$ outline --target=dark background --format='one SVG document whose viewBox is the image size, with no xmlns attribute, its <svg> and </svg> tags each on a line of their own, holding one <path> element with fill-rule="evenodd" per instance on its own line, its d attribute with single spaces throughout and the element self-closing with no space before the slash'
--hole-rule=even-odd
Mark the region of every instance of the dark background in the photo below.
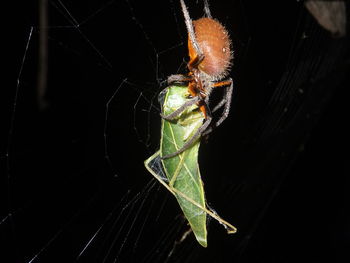
<svg viewBox="0 0 350 263">
<path fill-rule="evenodd" d="M 208 249 L 201 248 L 191 234 L 182 244 L 175 245 L 187 228 L 176 201 L 145 170 L 143 163 L 159 146 L 160 121 L 156 95 L 167 75 L 186 70 L 186 31 L 177 1 L 109 1 L 50 1 L 48 32 L 48 83 L 45 95 L 46 107 L 40 107 L 37 98 L 38 40 L 44 29 L 38 26 L 38 2 L 26 2 L 12 8 L 11 49 L 3 51 L 10 54 L 14 65 L 6 91 L 1 128 L 1 152 L 0 213 L 1 262 L 140 262 L 293 262 L 303 260 L 311 262 L 345 262 L 350 242 L 349 209 L 349 141 L 347 95 L 349 84 L 349 37 L 336 38 L 319 26 L 300 0 L 285 3 L 257 1 L 211 1 L 211 13 L 226 26 L 232 38 L 235 58 L 231 75 L 235 84 L 230 117 L 202 144 L 199 162 L 209 205 L 239 229 L 238 234 L 230 236 L 213 219 L 209 223 Z M 202 2 L 188 4 L 191 16 L 196 19 L 202 15 Z"/>
</svg>

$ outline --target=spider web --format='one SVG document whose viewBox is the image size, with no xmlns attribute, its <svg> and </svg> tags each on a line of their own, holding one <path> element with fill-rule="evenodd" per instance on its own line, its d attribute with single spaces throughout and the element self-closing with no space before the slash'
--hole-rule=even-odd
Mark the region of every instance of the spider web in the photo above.
<svg viewBox="0 0 350 263">
<path fill-rule="evenodd" d="M 320 27 L 301 2 L 282 4 L 212 1 L 210 13 L 227 27 L 232 37 L 235 55 L 232 77 L 236 84 L 230 117 L 201 147 L 199 162 L 209 205 L 238 228 L 238 234 L 229 237 L 216 221 L 208 221 L 209 237 L 207 250 L 200 248 L 191 234 L 180 242 L 188 227 L 175 200 L 144 168 L 143 161 L 158 149 L 160 132 L 159 106 L 156 99 L 168 75 L 185 72 L 186 60 L 186 32 L 178 1 L 163 1 L 156 3 L 141 1 L 59 1 L 48 1 L 48 25 L 39 25 L 37 8 L 29 5 L 16 11 L 18 34 L 14 44 L 17 75 L 14 79 L 5 111 L 8 117 L 4 122 L 4 139 L 1 145 L 1 198 L 0 235 L 3 242 L 0 262 L 236 262 L 293 260 L 299 257 L 326 258 L 333 262 L 345 255 L 345 245 L 349 240 L 349 227 L 346 215 L 346 188 L 349 184 L 345 162 L 350 156 L 340 153 L 348 138 L 344 123 L 346 119 L 345 89 L 348 85 L 349 63 L 349 37 L 332 38 L 328 32 Z M 48 36 L 47 89 L 39 90 L 38 76 L 42 46 L 40 36 Z M 202 17 L 204 4 L 194 1 L 187 4 L 192 18 Z"/>
</svg>

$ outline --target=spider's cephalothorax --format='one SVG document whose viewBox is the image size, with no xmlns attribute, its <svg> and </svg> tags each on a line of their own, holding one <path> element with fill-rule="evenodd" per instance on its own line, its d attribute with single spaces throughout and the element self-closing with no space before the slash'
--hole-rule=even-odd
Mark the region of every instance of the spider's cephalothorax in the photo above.
<svg viewBox="0 0 350 263">
<path fill-rule="evenodd" d="M 183 83 L 187 83 L 192 98 L 172 113 L 166 116 L 162 115 L 163 118 L 170 121 L 176 118 L 180 113 L 193 104 L 197 104 L 204 115 L 205 119 L 203 124 L 191 138 L 187 141 L 181 149 L 171 154 L 161 157 L 164 159 L 172 157 L 186 150 L 196 140 L 202 135 L 210 133 L 212 129 L 220 125 L 228 116 L 230 107 L 233 87 L 232 79 L 222 80 L 227 76 L 232 63 L 233 53 L 231 49 L 231 41 L 227 31 L 223 25 L 211 17 L 207 1 L 204 1 L 206 17 L 201 18 L 193 21 L 190 19 L 189 14 L 183 0 L 180 1 L 188 33 L 188 47 L 190 60 L 187 65 L 189 72 L 187 75 L 171 75 L 168 79 L 168 85 L 178 82 Z M 225 94 L 222 100 L 211 110 L 209 108 L 209 101 L 212 90 L 217 87 L 225 87 Z M 212 118 L 211 113 L 224 106 L 224 109 L 221 116 L 214 124 L 210 126 Z"/>
</svg>

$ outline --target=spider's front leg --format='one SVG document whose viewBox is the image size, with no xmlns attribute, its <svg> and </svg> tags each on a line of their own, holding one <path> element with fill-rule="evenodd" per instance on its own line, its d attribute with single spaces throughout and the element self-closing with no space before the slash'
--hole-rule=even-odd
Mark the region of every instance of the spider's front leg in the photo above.
<svg viewBox="0 0 350 263">
<path fill-rule="evenodd" d="M 188 76 L 180 74 L 175 74 L 177 75 L 172 75 L 168 77 L 167 81 L 168 85 L 161 93 L 161 94 L 165 95 L 165 94 L 169 88 L 171 86 L 175 84 L 188 85 L 188 83 L 193 79 L 189 76 Z M 192 99 L 187 101 L 177 109 L 175 111 L 168 115 L 163 115 L 161 112 L 160 116 L 164 119 L 168 121 L 171 121 L 177 118 L 183 110 L 184 111 L 187 107 L 191 106 L 199 101 L 199 98 L 194 98 Z"/>
<path fill-rule="evenodd" d="M 211 122 L 212 118 L 210 115 L 208 115 L 204 123 L 199 128 L 196 132 L 190 139 L 186 141 L 182 147 L 183 148 L 178 149 L 177 151 L 167 155 L 161 156 L 161 159 L 166 159 L 171 158 L 178 155 L 182 153 L 191 147 L 196 140 L 199 139 L 209 126 Z"/>
<path fill-rule="evenodd" d="M 203 135 L 210 125 L 212 120 L 212 117 L 211 112 L 209 108 L 205 102 L 204 104 L 207 114 L 207 115 L 204 122 L 203 123 L 198 129 L 184 144 L 181 148 L 176 151 L 172 153 L 167 155 L 161 156 L 161 159 L 166 159 L 171 158 L 178 155 L 182 153 L 191 147 L 197 140 L 201 138 L 202 134 Z"/>
<path fill-rule="evenodd" d="M 180 84 L 184 83 L 188 84 L 187 83 L 193 79 L 188 76 L 180 74 L 176 74 L 174 75 L 170 75 L 167 79 L 168 86 L 170 86 L 176 83 L 180 83 Z"/>
<path fill-rule="evenodd" d="M 170 87 L 171 86 L 175 84 L 186 85 L 191 79 L 190 80 L 187 76 L 180 74 L 174 74 L 176 75 L 172 75 L 167 78 L 166 83 L 167 83 L 165 88 L 159 93 L 158 97 L 158 101 L 160 105 L 163 105 L 164 99 L 168 90 Z M 162 114 L 161 115 L 162 117 Z"/>
<path fill-rule="evenodd" d="M 200 98 L 199 97 L 195 97 L 187 101 L 183 104 L 177 109 L 171 113 L 167 115 L 160 114 L 160 116 L 164 119 L 168 121 L 171 121 L 177 118 L 181 113 L 182 112 L 189 107 L 199 102 Z"/>
</svg>

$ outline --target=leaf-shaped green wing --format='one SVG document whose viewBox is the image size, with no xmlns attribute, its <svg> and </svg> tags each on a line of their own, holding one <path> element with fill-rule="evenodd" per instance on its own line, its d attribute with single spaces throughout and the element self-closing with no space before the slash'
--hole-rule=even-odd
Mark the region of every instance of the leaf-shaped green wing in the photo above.
<svg viewBox="0 0 350 263">
<path fill-rule="evenodd" d="M 184 110 L 174 121 L 169 121 L 162 119 L 161 138 L 160 150 L 146 160 L 145 165 L 148 171 L 176 197 L 181 208 L 190 225 L 193 232 L 197 240 L 203 247 L 207 247 L 207 239 L 206 218 L 207 214 L 216 220 L 225 227 L 228 233 L 235 233 L 237 229 L 208 208 L 206 206 L 204 191 L 199 169 L 198 160 L 198 152 L 200 144 L 199 139 L 190 147 L 181 153 L 171 158 L 161 160 L 161 156 L 165 156 L 175 152 L 183 147 L 185 142 L 193 136 L 193 135 L 203 123 L 204 119 L 203 115 L 199 110 L 197 105 L 193 105 Z M 189 95 L 186 87 L 176 86 L 171 86 L 160 93 L 160 103 L 162 106 L 162 114 L 167 115 L 173 112 L 184 104 L 188 99 Z"/>
<path fill-rule="evenodd" d="M 203 186 L 200 174 L 198 162 L 198 153 L 200 140 L 197 140 L 192 146 L 182 153 L 169 159 L 162 160 L 166 176 L 169 181 L 168 185 L 176 190 L 176 197 L 182 210 L 190 225 L 199 243 L 206 248 L 207 244 L 206 212 L 190 201 L 193 201 L 202 207 L 206 206 Z M 196 105 L 195 105 L 183 111 L 175 121 L 162 120 L 162 128 L 160 154 L 162 156 L 175 152 L 183 146 L 187 139 L 191 137 L 203 123 L 204 117 Z M 163 114 L 168 115 L 185 103 L 189 94 L 187 88 L 174 86 L 168 88 L 164 101 L 163 108 Z"/>
</svg>

